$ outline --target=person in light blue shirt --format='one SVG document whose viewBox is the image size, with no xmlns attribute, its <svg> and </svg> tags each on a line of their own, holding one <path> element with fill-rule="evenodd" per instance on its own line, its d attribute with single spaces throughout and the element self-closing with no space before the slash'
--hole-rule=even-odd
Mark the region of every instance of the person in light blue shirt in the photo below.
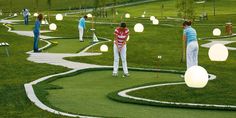
<svg viewBox="0 0 236 118">
<path fill-rule="evenodd" d="M 86 14 L 85 16 L 80 19 L 79 22 L 78 28 L 79 32 L 79 38 L 80 42 L 81 42 L 85 41 L 83 40 L 83 36 L 86 24 L 86 22 L 85 22 L 87 18 Z"/>
<path fill-rule="evenodd" d="M 36 52 L 41 52 L 38 48 L 39 37 L 40 33 L 40 28 L 41 22 L 43 18 L 43 15 L 41 14 L 39 14 L 35 23 L 35 26 L 33 31 L 34 35 L 34 40 L 33 51 Z"/>
<path fill-rule="evenodd" d="M 197 33 L 195 29 L 191 27 L 191 23 L 192 25 L 191 21 L 185 21 L 183 24 L 184 31 L 183 36 L 183 40 L 187 42 L 187 49 L 186 53 L 187 63 L 187 69 L 193 66 L 199 65 L 198 64 L 198 54 L 199 48 L 197 38 Z"/>
<path fill-rule="evenodd" d="M 23 14 L 22 12 L 24 19 L 24 21 L 25 25 L 29 25 L 28 24 L 29 10 L 27 9 L 23 9 Z"/>
</svg>

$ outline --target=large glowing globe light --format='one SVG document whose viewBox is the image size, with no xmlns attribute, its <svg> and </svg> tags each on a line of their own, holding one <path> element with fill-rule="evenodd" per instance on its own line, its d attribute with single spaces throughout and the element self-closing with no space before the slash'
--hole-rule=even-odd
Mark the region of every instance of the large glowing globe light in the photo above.
<svg viewBox="0 0 236 118">
<path fill-rule="evenodd" d="M 39 14 L 38 13 L 34 13 L 33 15 L 34 17 L 38 17 Z"/>
<path fill-rule="evenodd" d="M 103 52 L 108 52 L 108 46 L 104 44 L 105 45 L 101 45 L 100 47 L 100 51 Z"/>
<path fill-rule="evenodd" d="M 141 23 L 137 23 L 134 27 L 134 31 L 137 32 L 143 32 L 144 31 L 144 27 Z"/>
<path fill-rule="evenodd" d="M 155 16 L 150 16 L 150 20 L 152 21 L 156 19 Z"/>
<path fill-rule="evenodd" d="M 130 18 L 130 14 L 128 13 L 126 13 L 125 16 L 125 18 Z"/>
<path fill-rule="evenodd" d="M 90 14 L 87 14 L 88 19 L 89 18 L 92 18 L 93 17 L 92 14 L 88 13 Z"/>
<path fill-rule="evenodd" d="M 158 19 L 154 19 L 153 22 L 154 25 L 158 25 L 159 24 L 159 20 Z"/>
<path fill-rule="evenodd" d="M 52 30 L 56 30 L 57 29 L 57 25 L 55 23 L 51 23 L 49 26 L 49 29 Z"/>
<path fill-rule="evenodd" d="M 207 72 L 203 67 L 199 66 L 193 66 L 189 68 L 185 73 L 185 83 L 186 83 L 188 87 L 195 88 L 202 88 L 206 86 L 208 82 L 208 74 Z"/>
<path fill-rule="evenodd" d="M 208 54 L 211 61 L 226 61 L 228 57 L 228 49 L 222 44 L 214 44 L 214 45 L 210 47 Z"/>
<path fill-rule="evenodd" d="M 57 14 L 56 16 L 56 20 L 60 21 L 63 20 L 63 15 L 61 14 Z"/>
<path fill-rule="evenodd" d="M 220 36 L 221 34 L 221 30 L 219 28 L 215 28 L 213 31 L 213 35 L 216 36 Z"/>
</svg>

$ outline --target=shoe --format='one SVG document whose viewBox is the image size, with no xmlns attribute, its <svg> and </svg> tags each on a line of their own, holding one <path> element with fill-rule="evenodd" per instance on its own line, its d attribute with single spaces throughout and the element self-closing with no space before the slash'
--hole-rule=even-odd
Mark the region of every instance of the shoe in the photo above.
<svg viewBox="0 0 236 118">
<path fill-rule="evenodd" d="M 112 75 L 113 77 L 117 77 L 119 75 L 117 73 L 113 73 Z"/>
<path fill-rule="evenodd" d="M 34 53 L 39 53 L 43 51 L 40 50 L 34 50 Z"/>
<path fill-rule="evenodd" d="M 127 73 L 128 74 L 125 74 L 121 77 L 127 77 L 131 76 Z"/>
</svg>

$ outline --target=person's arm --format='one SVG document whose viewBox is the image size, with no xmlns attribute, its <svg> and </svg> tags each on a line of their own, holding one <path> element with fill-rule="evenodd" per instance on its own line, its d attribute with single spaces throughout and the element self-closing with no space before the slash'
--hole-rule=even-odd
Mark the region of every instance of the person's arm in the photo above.
<svg viewBox="0 0 236 118">
<path fill-rule="evenodd" d="M 125 32 L 126 37 L 125 38 L 124 42 L 122 44 L 121 48 L 123 48 L 123 46 L 127 43 L 127 39 L 129 35 L 129 31 L 128 28 Z"/>
</svg>

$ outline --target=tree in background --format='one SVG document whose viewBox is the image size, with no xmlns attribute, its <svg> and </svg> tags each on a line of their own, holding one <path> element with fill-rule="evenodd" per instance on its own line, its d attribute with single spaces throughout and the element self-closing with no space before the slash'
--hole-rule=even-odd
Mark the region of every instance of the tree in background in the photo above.
<svg viewBox="0 0 236 118">
<path fill-rule="evenodd" d="M 194 2 L 195 4 L 194 0 L 177 0 L 177 4 L 176 5 L 178 13 L 177 15 L 180 17 L 181 17 L 185 19 L 193 19 L 191 20 L 195 19 L 195 9 Z"/>
<path fill-rule="evenodd" d="M 51 6 L 52 4 L 51 0 L 47 0 L 48 9 L 51 10 Z"/>
<path fill-rule="evenodd" d="M 51 10 L 51 6 L 52 4 L 51 0 L 47 0 L 48 10 L 48 20 L 50 24 L 50 16 L 49 11 Z"/>
<path fill-rule="evenodd" d="M 35 0 L 36 8 L 37 13 L 38 12 L 39 0 Z"/>
</svg>

